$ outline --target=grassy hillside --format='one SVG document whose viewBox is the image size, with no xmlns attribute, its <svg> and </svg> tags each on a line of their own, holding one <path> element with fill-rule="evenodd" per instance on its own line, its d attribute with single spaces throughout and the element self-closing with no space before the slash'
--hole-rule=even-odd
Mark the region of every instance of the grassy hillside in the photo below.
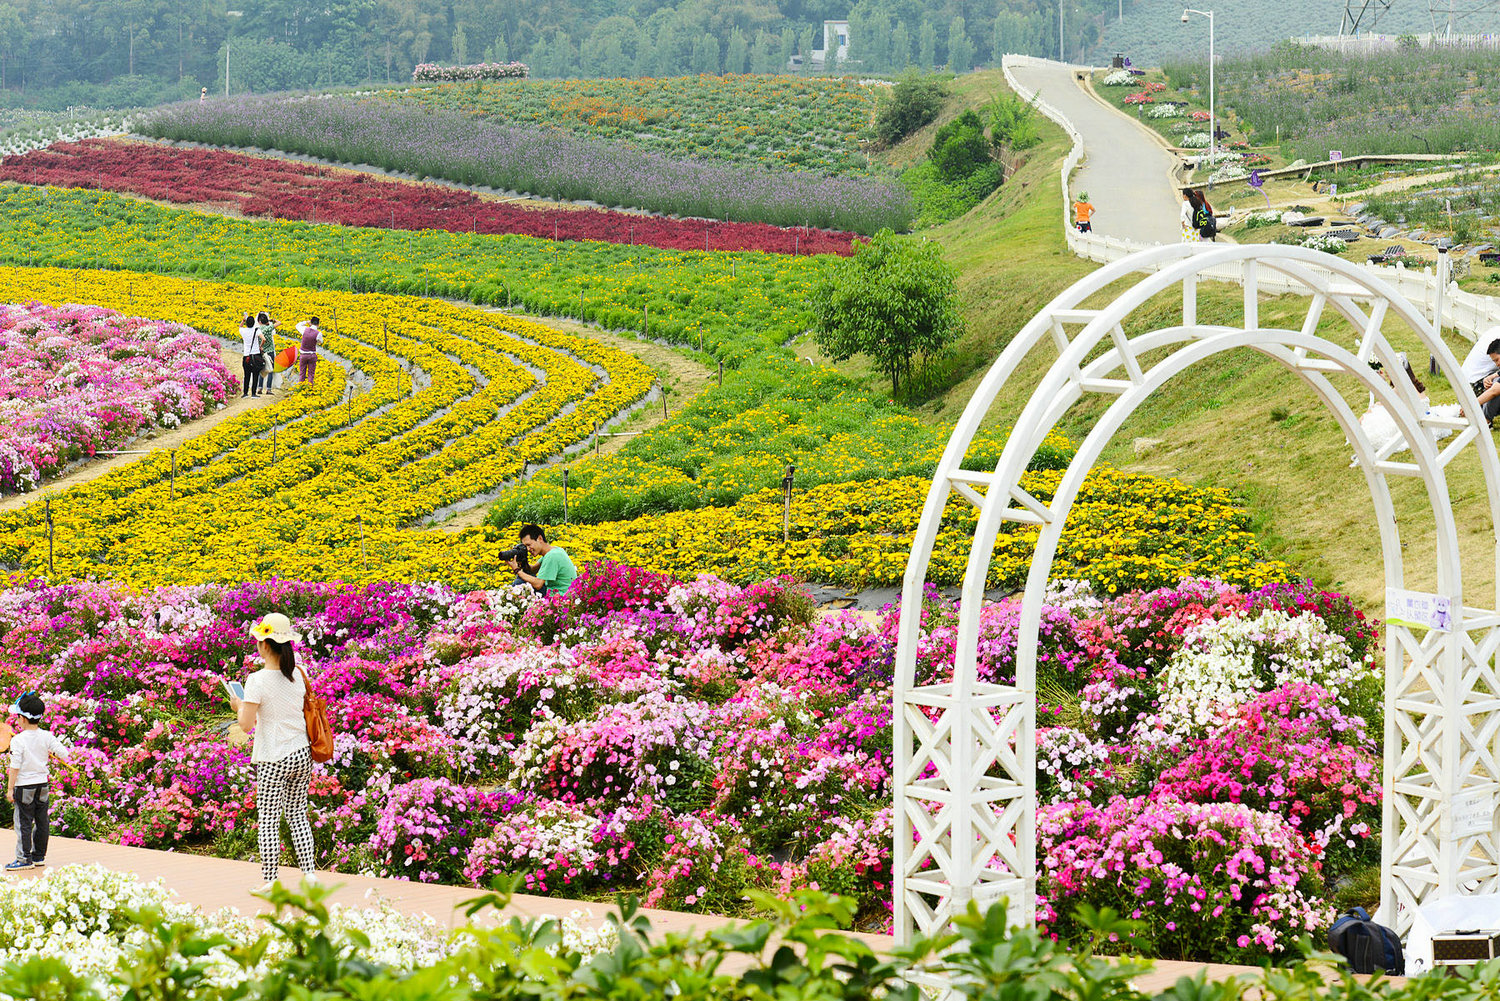
<svg viewBox="0 0 1500 1001">
<path fill-rule="evenodd" d="M 1212 5 L 1216 18 L 1216 49 L 1222 56 L 1260 51 L 1289 36 L 1338 33 L 1345 5 L 1343 0 L 1280 0 L 1272 6 L 1261 0 L 1222 0 Z M 1092 54 L 1099 61 L 1119 51 L 1129 56 L 1136 65 L 1145 67 L 1183 58 L 1185 54 L 1201 52 L 1206 59 L 1208 44 L 1208 20 L 1195 16 L 1187 26 L 1180 22 L 1184 3 L 1174 0 L 1133 0 L 1125 5 L 1124 20 L 1112 19 L 1102 29 L 1099 42 Z M 1389 34 L 1430 32 L 1432 26 L 1426 4 L 1413 1 L 1396 3 L 1378 22 L 1378 31 Z M 1470 19 L 1468 31 L 1497 30 L 1500 19 L 1492 16 L 1489 20 Z"/>
<path fill-rule="evenodd" d="M 1273 556 L 1297 565 L 1321 584 L 1348 589 L 1365 608 L 1378 608 L 1383 599 L 1384 577 L 1372 502 L 1340 429 L 1307 388 L 1278 365 L 1247 349 L 1220 356 L 1175 379 L 1136 413 L 1109 446 L 1105 459 L 1119 467 L 1228 488 L 1245 499 Z M 980 378 L 1018 329 L 1052 298 L 1094 267 L 1067 253 L 1060 227 L 1058 165 L 1067 148 L 1063 134 L 1048 124 L 1044 143 L 1006 186 L 964 218 L 929 232 L 961 272 L 960 284 L 969 330 L 946 371 L 948 388 L 919 409 L 928 419 L 953 420 L 968 402 Z M 1449 471 L 1470 581 L 1488 578 L 1493 556 L 1483 484 L 1477 464 L 1456 465 Z M 1434 545 L 1429 504 L 1418 484 L 1404 481 L 1392 485 L 1405 538 L 1408 587 L 1432 586 Z M 987 424 L 1003 427 L 1013 423 L 1050 358 L 1041 357 L 1011 379 L 1011 387 L 988 416 Z M 1205 284 L 1200 289 L 1200 316 L 1209 322 L 1243 323 L 1242 292 L 1236 287 Z M 1264 323 L 1299 328 L 1306 301 L 1287 296 L 1264 300 L 1259 308 Z M 1131 325 L 1136 331 L 1168 325 L 1180 314 L 1180 297 L 1164 294 L 1139 312 Z M 1087 433 L 1113 398 L 1086 400 L 1069 413 L 1062 427 L 1077 439 Z M 1342 321 L 1325 320 L 1320 330 L 1344 343 L 1352 339 Z M 1392 323 L 1388 333 L 1420 359 L 1415 338 Z M 1465 595 L 1471 605 L 1494 600 L 1492 586 Z M 1434 404 L 1455 398 L 1447 385 L 1430 386 Z M 1101 306 L 1113 296 L 1106 291 L 1092 304 Z"/>
</svg>

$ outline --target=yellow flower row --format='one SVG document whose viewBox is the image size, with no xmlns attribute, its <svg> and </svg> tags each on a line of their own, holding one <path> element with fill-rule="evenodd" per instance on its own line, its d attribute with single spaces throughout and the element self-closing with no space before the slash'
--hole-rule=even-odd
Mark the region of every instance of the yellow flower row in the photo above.
<svg viewBox="0 0 1500 1001">
<path fill-rule="evenodd" d="M 826 485 L 793 493 L 789 542 L 782 542 L 782 492 L 772 489 L 746 496 L 732 507 L 669 514 L 591 525 L 554 528 L 555 539 L 579 562 L 601 557 L 689 578 L 703 571 L 746 582 L 777 573 L 850 586 L 893 584 L 901 580 L 930 480 L 914 477 Z M 1090 474 L 1069 516 L 1053 569 L 1054 577 L 1087 579 L 1109 592 L 1170 585 L 1188 576 L 1211 576 L 1248 587 L 1290 579 L 1289 567 L 1266 559 L 1247 527 L 1248 517 L 1225 492 L 1101 467 Z M 967 562 L 977 511 L 957 496 L 949 501 L 928 578 L 943 585 L 960 582 Z M 989 586 L 1018 588 L 1024 581 L 1038 533 L 1036 526 L 1008 525 L 993 553 Z M 1026 474 L 1022 482 L 1033 495 L 1049 501 L 1062 472 L 1049 470 Z M 513 538 L 514 525 L 498 532 L 500 540 Z"/>
<path fill-rule="evenodd" d="M 265 308 L 287 321 L 313 313 L 323 317 L 329 350 L 369 377 L 373 388 L 346 399 L 343 368 L 325 361 L 315 391 L 304 386 L 277 404 L 230 420 L 178 448 L 175 485 L 164 452 L 52 497 L 53 563 L 57 577 L 98 576 L 139 584 L 250 579 L 273 575 L 314 579 L 408 579 L 391 565 L 417 564 L 425 577 L 451 578 L 469 571 L 451 561 L 465 559 L 454 535 L 410 529 L 411 523 L 466 498 L 487 493 L 520 476 L 526 464 L 546 461 L 650 389 L 651 372 L 628 354 L 514 318 L 432 300 L 197 282 L 155 276 L 34 269 L 0 269 L 0 299 L 95 303 L 210 330 L 232 328 L 238 309 Z M 48 567 L 48 529 L 41 503 L 0 519 L 0 562 L 37 574 Z M 604 381 L 589 366 L 608 372 Z"/>
</svg>

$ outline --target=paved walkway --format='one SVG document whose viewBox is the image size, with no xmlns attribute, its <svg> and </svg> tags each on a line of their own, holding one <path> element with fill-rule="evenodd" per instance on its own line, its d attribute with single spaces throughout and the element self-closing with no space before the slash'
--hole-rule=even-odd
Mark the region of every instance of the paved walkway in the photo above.
<svg viewBox="0 0 1500 1001">
<path fill-rule="evenodd" d="M 1088 192 L 1096 209 L 1092 228 L 1099 234 L 1145 243 L 1176 243 L 1181 241 L 1180 205 L 1170 178 L 1178 160 L 1139 125 L 1084 90 L 1075 80 L 1071 69 L 1054 63 L 1016 66 L 1011 70 L 1022 85 L 1037 92 L 1041 100 L 1061 111 L 1082 134 L 1086 157 L 1074 175 L 1072 193 Z"/>
<path fill-rule="evenodd" d="M 129 847 L 53 836 L 49 844 L 49 870 L 72 864 L 94 863 L 150 881 L 158 878 L 183 901 L 209 911 L 233 906 L 246 914 L 269 910 L 269 905 L 251 895 L 262 883 L 259 863 Z M 382 899 L 402 913 L 430 915 L 440 927 L 453 929 L 466 923 L 461 904 L 480 893 L 472 888 L 413 883 L 390 879 L 326 873 L 319 874 L 325 885 L 337 887 L 331 901 L 354 907 L 369 905 L 374 898 Z M 504 917 L 569 916 L 574 910 L 585 912 L 578 924 L 593 928 L 605 923 L 610 905 L 561 898 L 515 895 Z M 1221 980 L 1237 974 L 1255 973 L 1255 968 L 1162 961 L 1136 984 L 1151 995 L 1168 989 L 1180 978 L 1204 970 L 1210 979 Z M 655 933 L 705 931 L 731 923 L 732 918 L 643 908 Z M 888 951 L 895 942 L 890 936 L 860 934 L 860 938 L 879 951 Z M 14 833 L 7 830 L 0 838 L 0 854 L 13 858 Z M 34 878 L 41 869 L 0 877 L 15 880 Z M 297 870 L 283 867 L 282 878 L 290 882 L 299 879 Z M 733 962 L 725 970 L 741 965 Z"/>
</svg>

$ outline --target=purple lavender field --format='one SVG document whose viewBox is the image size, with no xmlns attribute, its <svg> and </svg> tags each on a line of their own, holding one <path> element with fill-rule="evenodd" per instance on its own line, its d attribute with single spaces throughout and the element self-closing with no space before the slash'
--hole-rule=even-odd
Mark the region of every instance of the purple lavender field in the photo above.
<svg viewBox="0 0 1500 1001">
<path fill-rule="evenodd" d="M 136 125 L 139 132 L 165 139 L 287 151 L 451 181 L 569 201 L 589 201 L 608 207 L 638 208 L 671 215 L 840 229 L 869 235 L 883 228 L 907 230 L 915 214 L 910 195 L 892 180 L 863 177 L 829 177 L 807 172 L 776 172 L 754 167 L 734 167 L 663 156 L 619 143 L 580 136 L 553 129 L 491 124 L 459 112 L 434 111 L 344 98 L 298 99 L 263 97 L 175 105 Z"/>
</svg>

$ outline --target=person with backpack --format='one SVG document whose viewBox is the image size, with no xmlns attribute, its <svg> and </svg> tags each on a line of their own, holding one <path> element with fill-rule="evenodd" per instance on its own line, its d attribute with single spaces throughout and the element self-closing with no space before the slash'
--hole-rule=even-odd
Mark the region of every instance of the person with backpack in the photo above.
<svg viewBox="0 0 1500 1001">
<path fill-rule="evenodd" d="M 261 390 L 269 394 L 273 392 L 272 381 L 274 362 L 274 344 L 277 321 L 272 320 L 265 311 L 261 311 L 256 318 L 256 330 L 260 340 L 260 351 L 262 358 L 257 385 L 257 396 Z"/>
<path fill-rule="evenodd" d="M 263 363 L 260 348 L 260 341 L 254 318 L 248 313 L 243 316 L 239 332 L 242 345 L 242 398 L 253 395 L 258 397 L 258 385 L 259 366 Z"/>
<path fill-rule="evenodd" d="M 1180 216 L 1183 243 L 1194 243 L 1201 242 L 1201 238 L 1195 223 L 1196 214 L 1201 204 L 1197 192 L 1188 188 L 1183 194 Z"/>
<path fill-rule="evenodd" d="M 1217 226 L 1217 220 L 1213 207 L 1203 193 L 1198 193 L 1199 204 L 1194 214 L 1194 223 L 1200 237 L 1211 242 L 1216 242 Z"/>
</svg>

